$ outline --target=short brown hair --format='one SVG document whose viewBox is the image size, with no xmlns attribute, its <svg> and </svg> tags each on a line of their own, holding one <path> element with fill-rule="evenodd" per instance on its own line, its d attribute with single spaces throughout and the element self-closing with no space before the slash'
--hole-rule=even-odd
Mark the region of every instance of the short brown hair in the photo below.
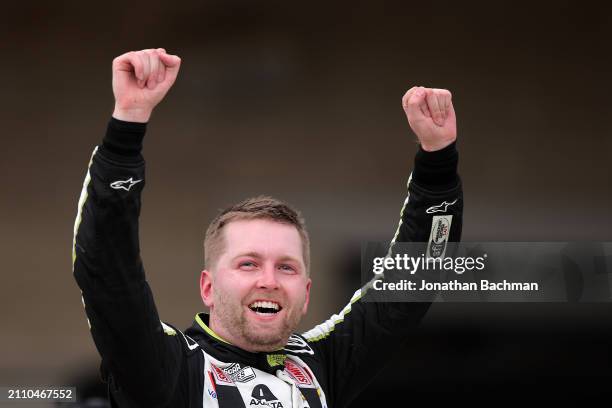
<svg viewBox="0 0 612 408">
<path fill-rule="evenodd" d="M 224 226 L 233 221 L 241 220 L 266 219 L 285 224 L 293 225 L 297 229 L 302 241 L 302 251 L 307 275 L 309 274 L 310 256 L 310 249 L 309 236 L 305 226 L 305 222 L 299 211 L 282 201 L 271 197 L 264 195 L 250 198 L 222 210 L 210 224 L 206 232 L 204 243 L 205 268 L 209 269 L 214 265 L 224 248 L 224 242 L 222 232 Z"/>
</svg>

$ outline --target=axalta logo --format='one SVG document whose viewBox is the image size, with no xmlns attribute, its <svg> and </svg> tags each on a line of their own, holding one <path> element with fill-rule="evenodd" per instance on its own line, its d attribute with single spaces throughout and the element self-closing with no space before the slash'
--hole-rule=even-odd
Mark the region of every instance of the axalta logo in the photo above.
<svg viewBox="0 0 612 408">
<path fill-rule="evenodd" d="M 262 384 L 258 384 L 260 385 L 255 386 L 252 392 L 250 406 L 266 406 L 272 408 L 283 408 L 282 404 L 277 398 L 270 390 L 268 387 Z"/>
<path fill-rule="evenodd" d="M 119 180 L 115 181 L 110 184 L 110 187 L 114 189 L 122 189 L 128 191 L 135 185 L 143 181 L 141 180 L 134 180 L 131 176 L 129 179 L 125 180 Z"/>
</svg>

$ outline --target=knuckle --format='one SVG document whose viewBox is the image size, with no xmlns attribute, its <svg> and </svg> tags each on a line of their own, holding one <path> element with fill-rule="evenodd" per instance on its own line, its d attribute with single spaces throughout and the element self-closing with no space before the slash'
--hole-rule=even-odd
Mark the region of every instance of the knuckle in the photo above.
<svg viewBox="0 0 612 408">
<path fill-rule="evenodd" d="M 417 98 L 410 98 L 408 101 L 408 105 L 412 106 L 416 106 L 420 105 L 420 101 L 417 100 Z"/>
</svg>

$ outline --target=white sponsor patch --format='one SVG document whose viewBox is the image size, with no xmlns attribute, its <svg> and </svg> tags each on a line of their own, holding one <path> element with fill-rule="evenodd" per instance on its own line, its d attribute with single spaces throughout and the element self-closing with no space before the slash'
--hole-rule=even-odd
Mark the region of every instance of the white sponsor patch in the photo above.
<svg viewBox="0 0 612 408">
<path fill-rule="evenodd" d="M 247 382 L 257 377 L 254 371 L 251 367 L 241 367 L 239 363 L 234 363 L 223 370 L 233 381 L 238 382 Z"/>
<path fill-rule="evenodd" d="M 447 215 L 443 216 L 434 216 L 432 220 L 432 226 L 428 243 L 426 256 L 429 258 L 443 258 L 444 256 L 450 232 L 452 220 L 452 215 Z"/>
</svg>

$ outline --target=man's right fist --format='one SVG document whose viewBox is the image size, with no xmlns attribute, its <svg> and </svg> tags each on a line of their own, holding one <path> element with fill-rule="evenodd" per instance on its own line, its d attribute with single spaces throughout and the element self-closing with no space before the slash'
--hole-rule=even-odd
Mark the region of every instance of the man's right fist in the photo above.
<svg viewBox="0 0 612 408">
<path fill-rule="evenodd" d="M 182 61 L 178 56 L 167 54 L 163 48 L 129 52 L 115 58 L 112 65 L 113 78 L 112 82 L 115 99 L 114 118 L 125 121 L 147 123 L 154 108 L 164 97 L 175 81 Z"/>
</svg>

